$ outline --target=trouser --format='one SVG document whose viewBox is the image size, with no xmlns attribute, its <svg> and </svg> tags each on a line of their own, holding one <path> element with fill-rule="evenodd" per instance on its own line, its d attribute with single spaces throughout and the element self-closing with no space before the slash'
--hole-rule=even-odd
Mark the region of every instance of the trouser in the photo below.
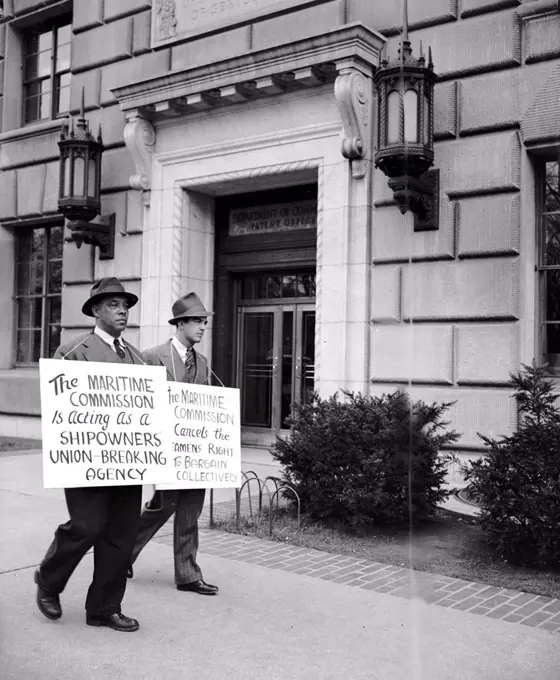
<svg viewBox="0 0 560 680">
<path fill-rule="evenodd" d="M 142 486 L 129 486 L 75 488 L 65 489 L 66 501 L 70 517 L 69 521 L 59 526 L 55 533 L 54 539 L 39 569 L 39 586 L 49 595 L 58 595 L 63 591 L 72 573 L 88 550 L 94 546 L 94 567 L 93 578 L 87 594 L 85 608 L 89 614 L 106 614 L 119 613 L 127 582 L 127 571 L 138 530 L 140 518 Z"/>
<path fill-rule="evenodd" d="M 174 560 L 175 582 L 178 586 L 202 579 L 202 572 L 196 561 L 199 543 L 198 520 L 203 508 L 205 495 L 205 489 L 184 489 L 176 490 L 157 491 L 152 499 L 144 508 L 140 521 L 140 526 L 132 557 L 132 562 L 136 561 L 137 557 L 149 541 L 174 513 Z"/>
</svg>

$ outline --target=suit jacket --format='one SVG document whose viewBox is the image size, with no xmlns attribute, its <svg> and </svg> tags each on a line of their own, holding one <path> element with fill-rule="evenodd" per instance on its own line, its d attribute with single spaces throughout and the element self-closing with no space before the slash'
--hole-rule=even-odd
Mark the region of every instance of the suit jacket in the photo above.
<svg viewBox="0 0 560 680">
<path fill-rule="evenodd" d="M 121 338 L 120 339 L 125 348 L 126 356 L 122 360 L 93 330 L 72 339 L 71 341 L 59 346 L 54 355 L 54 359 L 59 359 L 114 363 L 143 364 L 142 356 L 141 352 Z"/>
<path fill-rule="evenodd" d="M 178 353 L 171 343 L 171 339 L 162 344 L 145 351 L 143 357 L 145 362 L 150 365 L 157 366 L 164 366 L 167 371 L 167 378 L 169 381 L 188 382 L 186 368 Z M 210 385 L 210 371 L 208 362 L 205 356 L 197 352 L 193 349 L 195 359 L 196 373 L 193 383 Z"/>
</svg>

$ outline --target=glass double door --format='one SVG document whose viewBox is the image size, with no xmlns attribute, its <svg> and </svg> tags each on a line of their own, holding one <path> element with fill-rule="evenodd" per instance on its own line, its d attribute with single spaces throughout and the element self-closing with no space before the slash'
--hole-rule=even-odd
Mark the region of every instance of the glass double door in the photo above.
<svg viewBox="0 0 560 680">
<path fill-rule="evenodd" d="M 290 414 L 292 403 L 306 403 L 314 389 L 315 332 L 315 317 L 314 304 L 290 304 L 239 307 L 239 323 L 238 384 L 241 388 L 241 410 L 242 426 L 249 428 L 260 428 L 278 431 L 287 427 L 286 421 Z"/>
</svg>

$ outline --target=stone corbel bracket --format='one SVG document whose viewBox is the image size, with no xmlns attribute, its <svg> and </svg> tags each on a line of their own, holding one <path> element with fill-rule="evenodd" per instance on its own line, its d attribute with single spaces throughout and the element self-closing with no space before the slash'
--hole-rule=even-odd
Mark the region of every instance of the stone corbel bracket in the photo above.
<svg viewBox="0 0 560 680">
<path fill-rule="evenodd" d="M 366 161 L 369 155 L 372 123 L 372 104 L 373 92 L 372 79 L 357 69 L 347 68 L 341 71 L 335 82 L 334 92 L 344 127 L 341 152 L 343 156 L 351 161 L 352 174 L 355 179 L 362 179 L 366 173 Z"/>
<path fill-rule="evenodd" d="M 156 139 L 154 127 L 147 119 L 137 115 L 133 115 L 128 120 L 125 126 L 123 135 L 126 146 L 132 156 L 136 170 L 136 174 L 131 175 L 129 182 L 132 189 L 144 191 L 144 201 L 145 205 L 149 205 L 150 198 L 152 157 Z"/>
</svg>

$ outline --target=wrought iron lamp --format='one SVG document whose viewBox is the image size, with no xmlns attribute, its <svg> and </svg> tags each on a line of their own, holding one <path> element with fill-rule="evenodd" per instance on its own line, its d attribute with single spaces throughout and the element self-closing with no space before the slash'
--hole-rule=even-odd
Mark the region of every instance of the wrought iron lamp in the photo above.
<svg viewBox="0 0 560 680">
<path fill-rule="evenodd" d="M 64 126 L 58 145 L 60 149 L 60 171 L 58 208 L 67 220 L 71 235 L 70 240 L 75 242 L 79 249 L 83 243 L 99 246 L 99 260 L 113 259 L 114 253 L 115 214 L 100 215 L 101 207 L 100 193 L 101 183 L 101 164 L 103 148 L 100 129 L 97 140 L 89 129 L 89 124 L 84 115 L 84 94 L 82 90 L 81 112 L 76 122 L 71 117 L 70 126 Z M 96 222 L 91 221 L 99 216 Z"/>
<path fill-rule="evenodd" d="M 434 85 L 437 77 L 433 70 L 431 47 L 428 52 L 428 64 L 420 47 L 420 57 L 413 57 L 408 34 L 407 0 L 403 0 L 403 30 L 397 59 L 391 63 L 385 58 L 375 74 L 374 81 L 378 96 L 378 135 L 375 165 L 387 175 L 389 186 L 402 214 L 410 210 L 415 214 L 414 231 L 437 229 L 439 218 L 439 170 L 428 171 L 434 160 L 433 139 L 434 117 Z"/>
</svg>

